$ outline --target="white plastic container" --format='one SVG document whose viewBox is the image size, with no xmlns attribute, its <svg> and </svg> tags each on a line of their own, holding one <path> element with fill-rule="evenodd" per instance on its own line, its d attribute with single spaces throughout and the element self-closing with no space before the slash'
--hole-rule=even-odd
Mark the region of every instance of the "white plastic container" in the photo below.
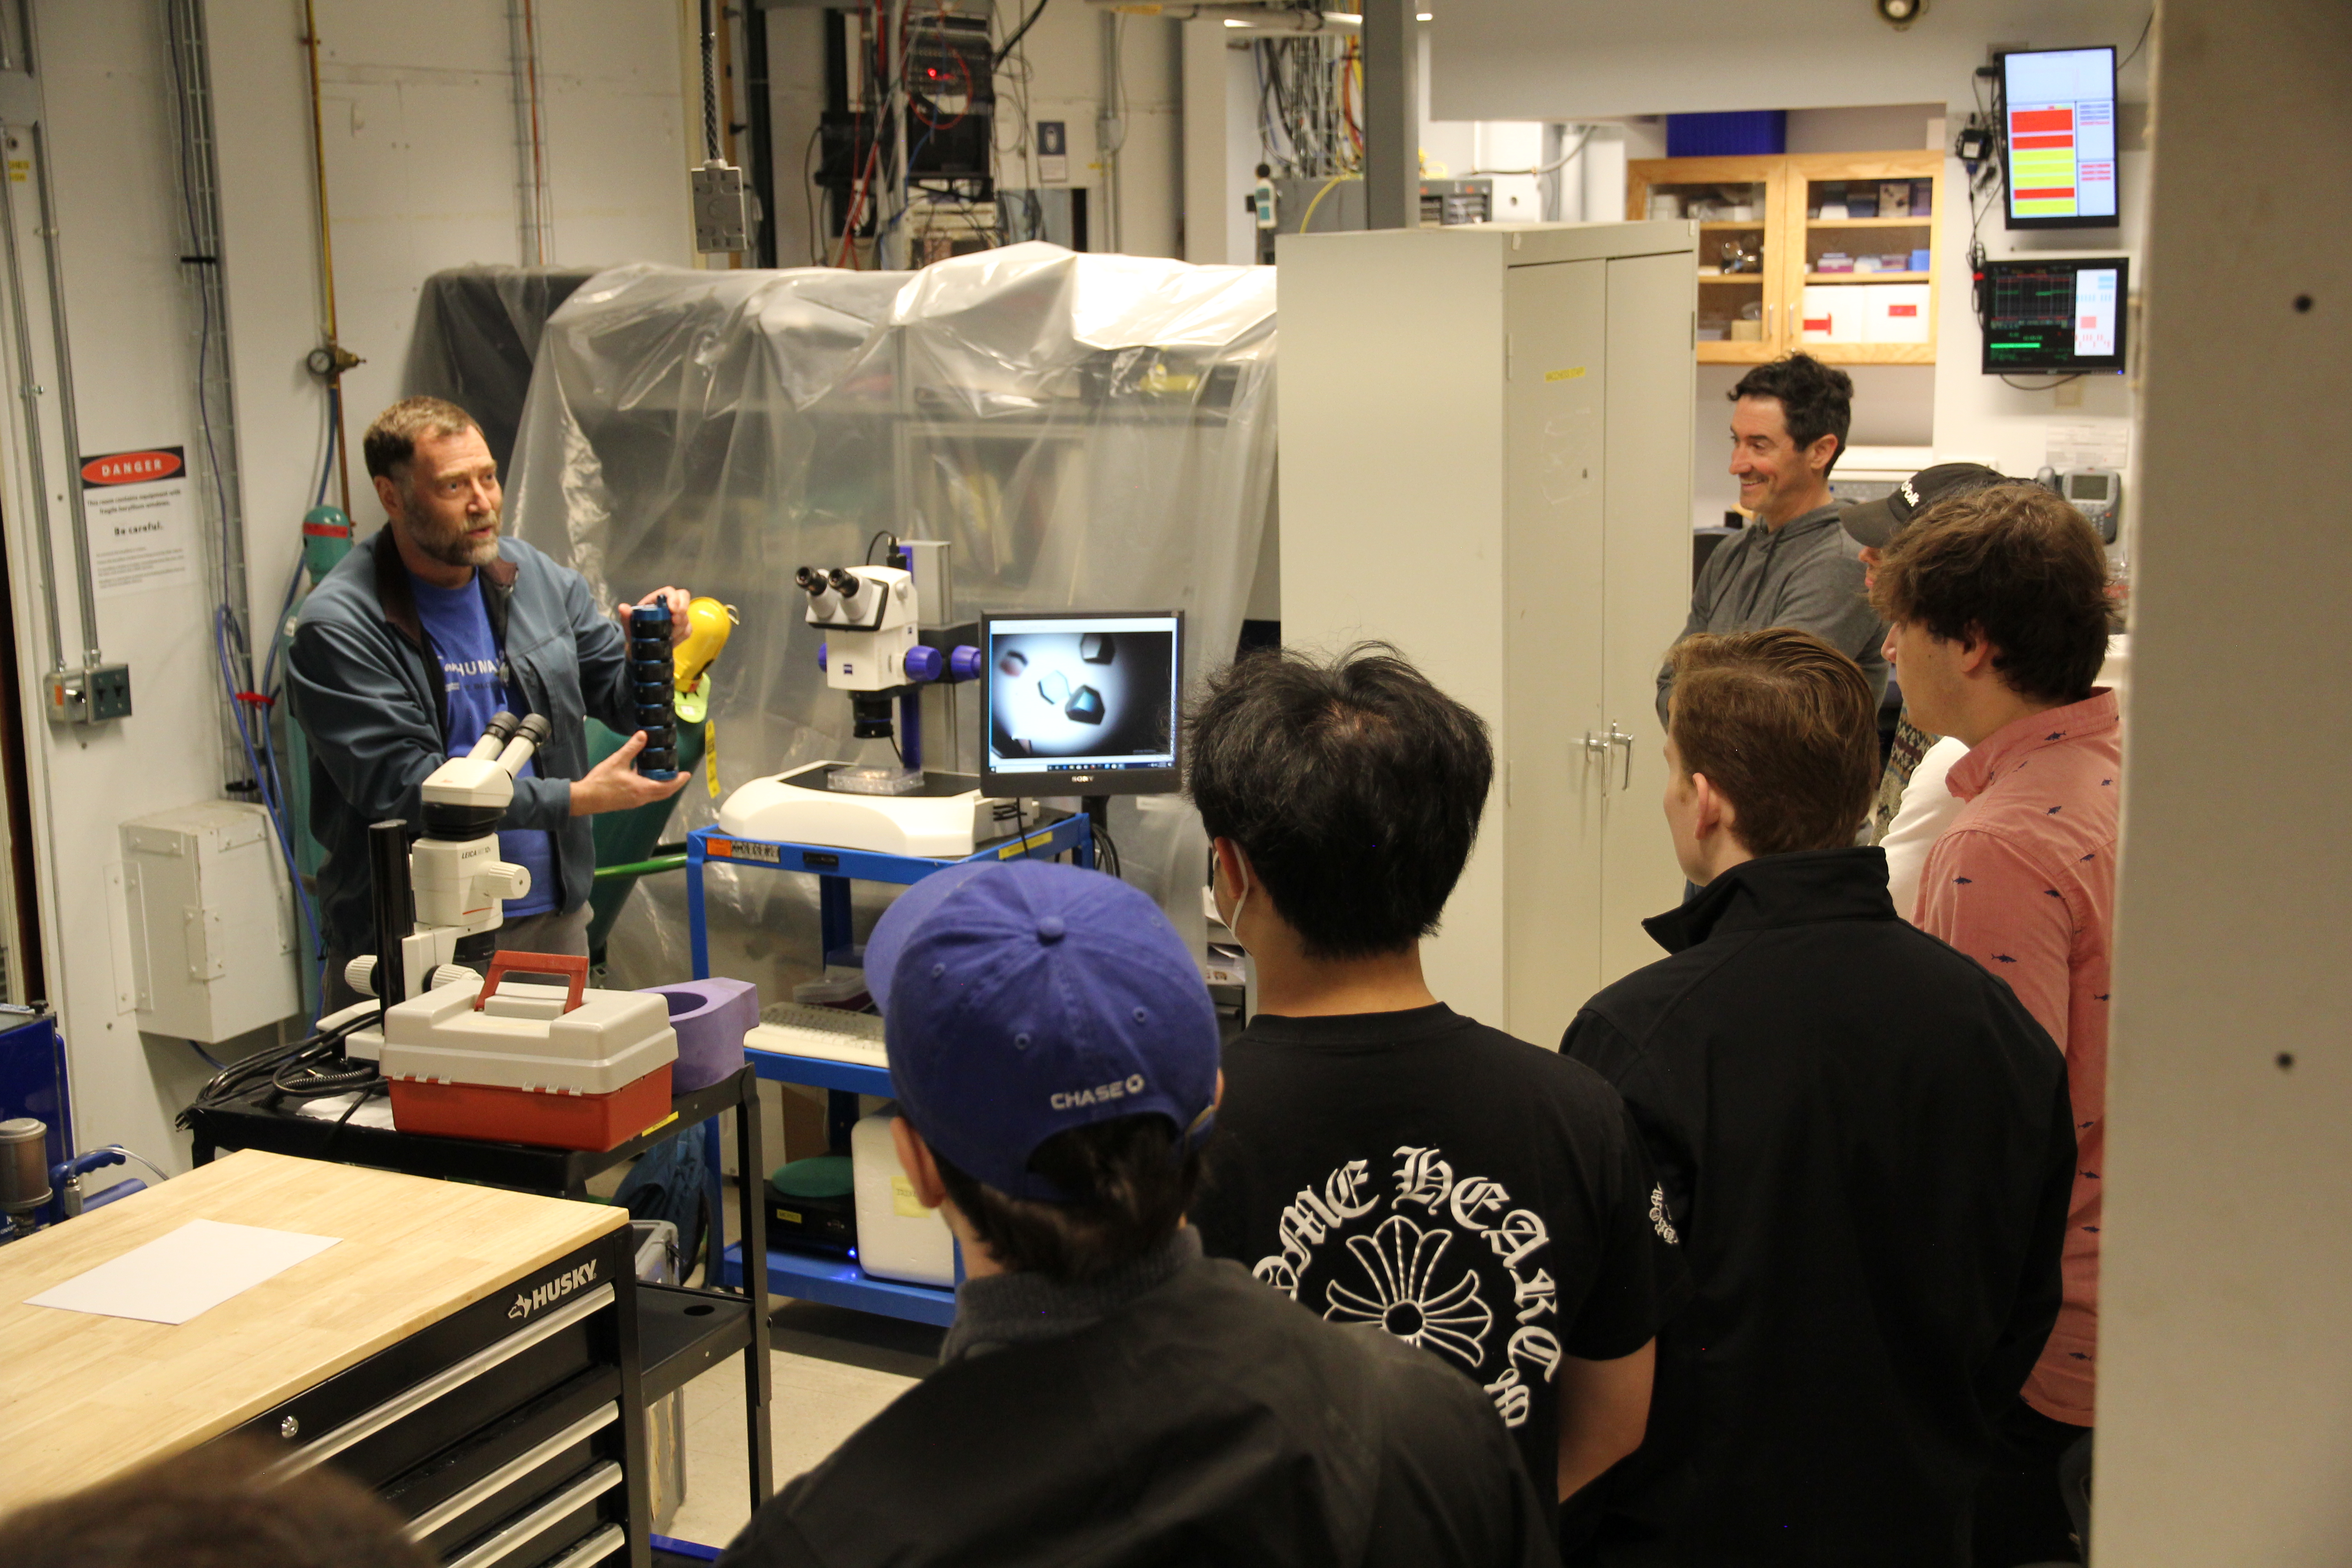
<svg viewBox="0 0 2352 1568">
<path fill-rule="evenodd" d="M 509 983 L 476 1009 L 477 987 L 463 984 L 440 987 L 397 1005 L 388 1011 L 381 1070 L 388 1078 L 586 1095 L 611 1093 L 676 1060 L 676 1037 L 664 996 L 640 992 L 583 990 L 578 1005 L 565 1012 L 566 992 L 559 987 Z"/>
<path fill-rule="evenodd" d="M 898 1159 L 890 1126 L 897 1116 L 886 1111 L 864 1117 L 853 1127 L 851 1139 L 859 1265 L 870 1276 L 950 1289 L 957 1281 L 955 1238 L 939 1211 L 923 1207 Z"/>
</svg>

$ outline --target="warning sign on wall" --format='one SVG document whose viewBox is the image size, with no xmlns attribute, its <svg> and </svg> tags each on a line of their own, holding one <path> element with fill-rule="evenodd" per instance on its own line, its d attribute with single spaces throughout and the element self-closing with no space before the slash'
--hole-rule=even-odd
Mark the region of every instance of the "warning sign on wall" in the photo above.
<svg viewBox="0 0 2352 1568">
<path fill-rule="evenodd" d="M 191 583 L 195 575 L 195 532 L 184 447 L 174 446 L 83 457 L 79 472 L 88 522 L 96 592 L 103 597 Z"/>
</svg>

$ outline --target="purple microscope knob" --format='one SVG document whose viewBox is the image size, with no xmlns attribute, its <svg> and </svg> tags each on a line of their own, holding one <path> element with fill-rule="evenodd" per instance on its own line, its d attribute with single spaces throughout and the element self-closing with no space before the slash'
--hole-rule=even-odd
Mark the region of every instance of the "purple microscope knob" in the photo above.
<svg viewBox="0 0 2352 1568">
<path fill-rule="evenodd" d="M 936 680 L 942 671 L 945 661 L 940 650 L 931 647 L 919 645 L 908 650 L 903 660 L 907 676 L 913 681 L 927 682 Z"/>
</svg>

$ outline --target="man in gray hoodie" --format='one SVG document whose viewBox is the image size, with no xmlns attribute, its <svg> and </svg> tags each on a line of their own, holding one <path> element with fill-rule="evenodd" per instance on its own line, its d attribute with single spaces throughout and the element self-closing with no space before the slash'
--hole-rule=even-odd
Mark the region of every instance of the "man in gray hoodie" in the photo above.
<svg viewBox="0 0 2352 1568">
<path fill-rule="evenodd" d="M 1885 629 L 1867 604 L 1860 556 L 1839 523 L 1840 513 L 1828 490 L 1829 473 L 1846 445 L 1853 387 L 1850 376 L 1800 353 L 1751 370 L 1734 386 L 1730 472 L 1739 480 L 1740 505 L 1754 515 L 1751 525 L 1715 552 L 1696 580 L 1687 622 L 1676 642 L 1696 635 L 1787 626 L 1810 632 L 1856 660 L 1870 681 L 1874 699 L 1884 694 L 1888 671 L 1881 647 Z M 1657 675 L 1657 711 L 1664 723 L 1674 677 L 1668 663 Z"/>
</svg>

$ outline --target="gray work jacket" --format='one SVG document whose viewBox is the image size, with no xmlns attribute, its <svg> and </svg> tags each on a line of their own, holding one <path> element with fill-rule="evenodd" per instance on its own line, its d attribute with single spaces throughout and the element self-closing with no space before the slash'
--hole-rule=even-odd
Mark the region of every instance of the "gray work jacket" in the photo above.
<svg viewBox="0 0 2352 1568">
<path fill-rule="evenodd" d="M 1882 649 L 1885 628 L 1867 602 L 1858 549 L 1839 523 L 1839 508 L 1833 504 L 1803 514 L 1774 531 L 1756 522 L 1715 550 L 1695 584 L 1688 617 L 1677 642 L 1702 632 L 1721 633 L 1786 626 L 1811 632 L 1855 659 L 1871 683 L 1874 700 L 1883 698 L 1889 675 Z M 1666 719 L 1672 683 L 1671 667 L 1663 665 L 1657 675 L 1657 710 L 1663 725 Z"/>
<path fill-rule="evenodd" d="M 326 852 L 319 880 L 319 915 L 324 948 L 339 959 L 373 950 L 365 829 L 373 822 L 398 817 L 421 829 L 421 784 L 450 754 L 440 661 L 417 617 L 409 578 L 387 528 L 353 548 L 305 601 L 289 658 L 289 704 L 311 744 L 311 830 Z M 595 861 L 590 816 L 571 815 L 571 782 L 589 771 L 583 718 L 591 713 L 625 734 L 633 731 L 625 633 L 580 576 L 518 539 L 501 538 L 499 560 L 475 574 L 501 654 L 501 674 L 510 709 L 546 716 L 551 731 L 536 756 L 538 776 L 520 779 L 502 828 L 548 830 L 553 837 L 560 909 L 569 912 L 587 901 Z"/>
</svg>

